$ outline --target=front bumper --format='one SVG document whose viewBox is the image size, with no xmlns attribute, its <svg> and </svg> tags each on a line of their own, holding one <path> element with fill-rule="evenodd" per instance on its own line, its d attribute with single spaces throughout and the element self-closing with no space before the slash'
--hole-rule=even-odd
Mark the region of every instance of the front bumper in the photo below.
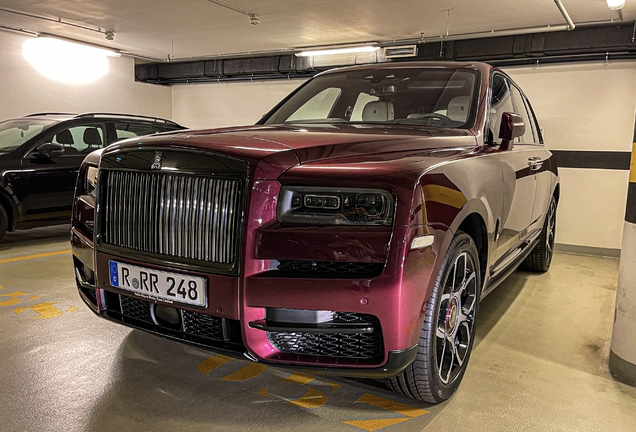
<svg viewBox="0 0 636 432">
<path fill-rule="evenodd" d="M 108 275 L 107 265 L 111 258 L 137 265 L 166 270 L 166 266 L 160 267 L 100 252 L 90 253 L 92 242 L 82 235 L 81 230 L 74 230 L 72 234 L 76 280 L 80 295 L 87 305 L 102 318 L 165 337 L 204 347 L 236 357 L 244 357 L 254 361 L 309 370 L 318 373 L 356 377 L 386 377 L 395 376 L 415 359 L 422 317 L 424 290 L 413 287 L 413 278 L 405 278 L 399 270 L 399 254 L 395 254 L 394 262 L 389 258 L 381 275 L 372 279 L 353 279 L 293 278 L 277 277 L 275 272 L 263 272 L 247 277 L 235 277 L 196 273 L 207 278 L 210 291 L 206 309 L 177 306 L 180 318 L 178 324 L 162 322 L 155 314 L 157 307 L 171 307 L 160 302 L 135 297 L 132 293 L 109 286 L 108 278 L 99 278 L 94 275 Z M 351 331 L 336 335 L 314 329 L 304 333 L 298 326 L 274 328 L 264 320 L 267 308 L 344 311 L 349 314 L 374 319 L 372 332 L 377 342 L 368 337 L 369 330 L 366 320 L 359 328 L 366 331 L 357 335 L 355 323 L 349 326 Z M 286 351 L 275 344 L 276 334 L 288 337 L 308 336 L 312 346 L 338 346 L 329 352 Z M 353 345 L 353 355 L 340 355 L 344 343 Z M 409 237 L 407 232 L 397 232 L 399 236 Z M 367 349 L 374 342 L 376 351 Z M 291 346 L 298 341 L 293 338 Z"/>
</svg>

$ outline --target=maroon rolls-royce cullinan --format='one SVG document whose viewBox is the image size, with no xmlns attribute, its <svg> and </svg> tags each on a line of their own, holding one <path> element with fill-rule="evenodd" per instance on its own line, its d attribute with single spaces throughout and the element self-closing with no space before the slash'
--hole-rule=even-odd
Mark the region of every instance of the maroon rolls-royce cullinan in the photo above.
<svg viewBox="0 0 636 432">
<path fill-rule="evenodd" d="M 71 236 L 79 295 L 94 312 L 106 319 L 168 337 L 247 357 L 255 361 L 347 376 L 386 377 L 395 391 L 432 403 L 449 399 L 463 378 L 473 343 L 479 301 L 520 264 L 531 270 L 547 271 L 552 258 L 559 187 L 556 165 L 544 146 L 540 128 L 526 96 L 506 74 L 488 65 L 477 63 L 409 63 L 351 67 L 325 72 L 308 81 L 279 104 L 255 126 L 169 133 L 121 142 L 85 158 L 76 189 Z"/>
</svg>

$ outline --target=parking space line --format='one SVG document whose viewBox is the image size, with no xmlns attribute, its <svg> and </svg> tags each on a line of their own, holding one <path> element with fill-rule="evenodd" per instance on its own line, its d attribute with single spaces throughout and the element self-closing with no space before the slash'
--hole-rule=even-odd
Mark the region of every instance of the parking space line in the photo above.
<svg viewBox="0 0 636 432">
<path fill-rule="evenodd" d="M 251 363 L 236 371 L 222 378 L 222 380 L 227 381 L 245 381 L 259 376 L 266 370 L 266 366 L 262 364 L 256 363 Z"/>
<path fill-rule="evenodd" d="M 198 371 L 205 375 L 207 375 L 214 370 L 226 364 L 233 360 L 231 357 L 225 356 L 220 354 L 208 358 L 200 362 L 197 366 Z"/>
<path fill-rule="evenodd" d="M 358 399 L 355 403 L 365 403 L 380 408 L 413 418 L 419 417 L 429 413 L 427 410 L 416 408 L 406 404 L 401 403 L 388 399 L 368 393 L 366 393 Z"/>
<path fill-rule="evenodd" d="M 20 261 L 34 259 L 47 257 L 71 253 L 71 249 L 66 249 L 68 250 L 57 251 L 44 253 L 34 254 L 3 259 L 0 259 L 0 264 Z"/>
</svg>

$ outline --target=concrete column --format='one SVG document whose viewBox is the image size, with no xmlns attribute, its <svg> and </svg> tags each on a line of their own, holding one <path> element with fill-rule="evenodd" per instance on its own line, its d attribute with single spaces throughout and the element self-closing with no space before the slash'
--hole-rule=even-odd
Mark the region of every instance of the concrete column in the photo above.
<svg viewBox="0 0 636 432">
<path fill-rule="evenodd" d="M 613 328 L 609 364 L 609 369 L 616 378 L 631 385 L 636 385 L 636 130 L 631 158 L 628 194 L 622 246 L 616 302 L 614 324 Z"/>
</svg>

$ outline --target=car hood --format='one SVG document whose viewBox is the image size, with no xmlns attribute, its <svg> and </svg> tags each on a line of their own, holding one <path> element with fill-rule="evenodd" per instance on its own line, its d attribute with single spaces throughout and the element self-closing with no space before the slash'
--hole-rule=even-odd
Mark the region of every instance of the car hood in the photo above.
<svg viewBox="0 0 636 432">
<path fill-rule="evenodd" d="M 474 147 L 476 138 L 467 130 L 413 127 L 398 125 L 341 125 L 336 125 L 258 126 L 203 130 L 187 130 L 167 135 L 162 135 L 122 141 L 108 148 L 107 152 L 143 147 L 180 147 L 217 152 L 243 159 L 256 166 L 255 178 L 276 178 L 284 171 L 294 166 L 350 158 L 358 160 L 368 158 L 378 161 L 383 159 L 392 160 L 398 157 L 429 153 L 435 150 L 460 147 Z"/>
</svg>

